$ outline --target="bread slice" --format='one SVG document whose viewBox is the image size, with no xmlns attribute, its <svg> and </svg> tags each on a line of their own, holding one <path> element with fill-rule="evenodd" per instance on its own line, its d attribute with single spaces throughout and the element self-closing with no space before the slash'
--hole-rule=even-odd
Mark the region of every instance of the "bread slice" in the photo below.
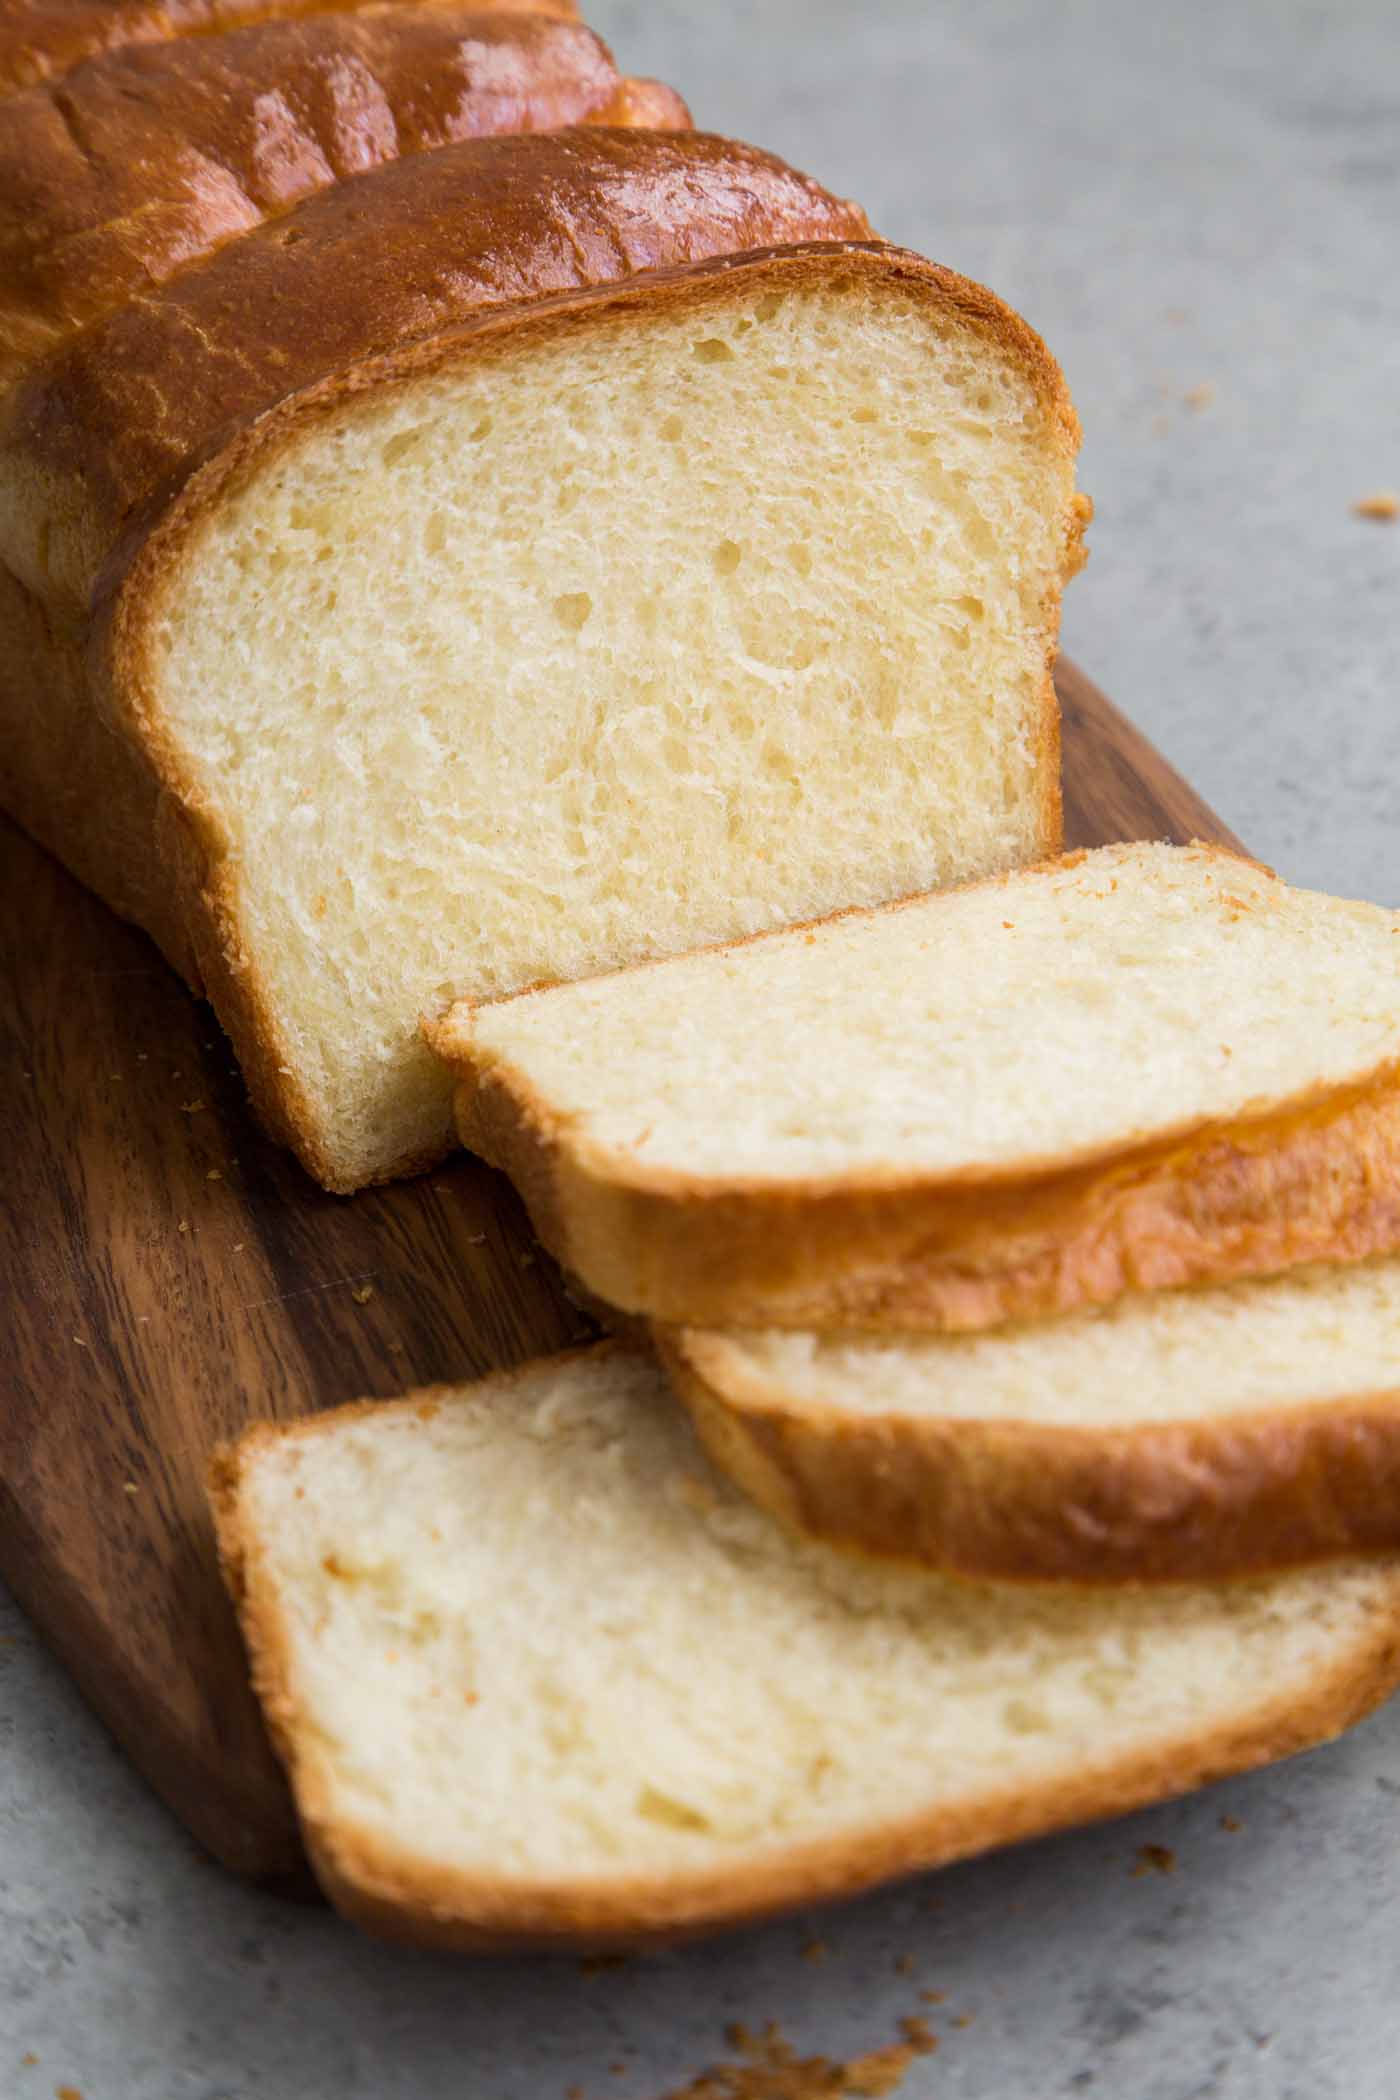
<svg viewBox="0 0 1400 2100">
<path fill-rule="evenodd" d="M 458 1072 L 461 1137 L 520 1183 L 541 1238 L 592 1292 L 627 1311 L 691 1326 L 962 1330 L 1071 1311 L 1137 1289 L 1227 1279 L 1309 1262 L 1400 1250 L 1400 918 L 1385 910 L 1291 889 L 1258 865 L 1212 848 L 1133 844 L 1080 854 L 994 882 L 499 1003 L 458 1008 L 428 1032 Z"/>
<path fill-rule="evenodd" d="M 674 1330 L 660 1336 L 665 1361 L 713 1456 L 749 1494 L 793 1526 L 833 1541 L 977 1577 L 1085 1583 L 1217 1579 L 1400 1546 L 1400 1263 L 1394 1257 L 1348 1267 L 1319 1267 L 1222 1287 L 1127 1296 L 1108 1308 L 1055 1321 L 961 1336 Z"/>
<path fill-rule="evenodd" d="M 180 39 L 201 39 L 272 19 L 301 19 L 326 13 L 377 12 L 403 4 L 405 0 L 5 0 L 0 13 L 0 99 L 34 84 L 61 78 L 83 62 L 110 51 Z M 575 19 L 576 0 L 474 0 L 478 14 L 536 14 Z"/>
<path fill-rule="evenodd" d="M 703 134 L 580 129 L 447 145 L 336 183 L 79 332 L 11 393 L 0 418 L 0 617 L 0 800 L 119 908 L 140 920 L 215 1003 L 264 1117 L 328 1186 L 343 1190 L 428 1162 L 451 1143 L 450 1082 L 417 1033 L 420 1013 L 1020 863 L 1058 840 L 1058 721 L 1049 674 L 1063 577 L 1080 559 L 1073 413 L 1045 348 L 996 298 L 931 264 L 870 240 L 864 214 L 765 154 Z"/>
<path fill-rule="evenodd" d="M 128 45 L 84 64 L 68 77 L 11 97 L 0 123 L 0 389 L 77 331 L 319 190 L 385 163 L 476 136 L 551 130 L 578 123 L 642 123 L 673 130 L 690 122 L 683 103 L 651 83 L 625 83 L 600 39 L 581 24 L 542 15 L 479 12 L 473 5 L 425 4 L 270 21 L 223 35 Z"/>
<path fill-rule="evenodd" d="M 647 1356 L 606 1344 L 481 1383 L 254 1431 L 217 1464 L 213 1495 L 222 1550 L 272 1733 L 290 1774 L 310 1857 L 331 1900 L 357 1922 L 404 1938 L 463 1948 L 627 1942 L 715 1925 L 837 1895 L 1055 1827 L 1119 1812 L 1323 1740 L 1389 1692 L 1400 1669 L 1400 1575 L 1390 1562 L 1243 1585 L 1080 1595 L 961 1585 L 793 1540 L 711 1469 Z"/>
</svg>

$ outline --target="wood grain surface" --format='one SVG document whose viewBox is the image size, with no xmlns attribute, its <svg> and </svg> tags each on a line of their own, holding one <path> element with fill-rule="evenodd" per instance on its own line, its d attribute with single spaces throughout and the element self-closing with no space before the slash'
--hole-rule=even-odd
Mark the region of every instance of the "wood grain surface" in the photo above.
<svg viewBox="0 0 1400 2100">
<path fill-rule="evenodd" d="M 589 1330 L 532 1241 L 512 1189 L 466 1156 L 418 1179 L 347 1199 L 325 1195 L 252 1125 L 231 1054 L 207 1006 L 194 1001 L 144 937 L 118 921 L 21 833 L 0 819 L 0 958 L 5 1082 L 0 1105 L 6 1196 L 0 1215 L 0 1291 L 11 1310 L 0 1414 L 0 1571 L 138 1767 L 193 1834 L 228 1867 L 265 1878 L 297 1874 L 301 1861 L 290 1802 L 247 1684 L 239 1637 L 217 1575 L 203 1483 L 210 1448 L 248 1423 L 476 1374 L 564 1344 Z M 1208 808 L 1078 670 L 1062 662 L 1067 840 L 1075 845 L 1146 836 L 1234 841 Z"/>
</svg>

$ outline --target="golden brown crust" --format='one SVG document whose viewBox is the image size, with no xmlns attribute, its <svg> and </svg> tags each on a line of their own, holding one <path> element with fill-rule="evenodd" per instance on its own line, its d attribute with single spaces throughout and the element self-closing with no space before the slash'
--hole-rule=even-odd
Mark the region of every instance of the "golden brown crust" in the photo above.
<svg viewBox="0 0 1400 2100">
<path fill-rule="evenodd" d="M 505 133 L 534 133 L 586 122 L 679 129 L 688 121 L 683 104 L 657 83 L 621 82 L 604 44 L 582 25 L 543 16 L 481 14 L 472 7 L 439 4 L 269 22 L 223 36 L 127 47 L 82 66 L 61 84 L 46 84 L 10 98 L 0 130 L 0 390 L 77 330 L 337 181 L 458 141 Z"/>
<path fill-rule="evenodd" d="M 1143 1423 L 1120 1429 L 972 1419 L 874 1415 L 863 1407 L 809 1406 L 765 1380 L 721 1334 L 665 1329 L 657 1335 L 660 1354 L 711 1456 L 745 1492 L 791 1528 L 834 1544 L 978 1579 L 1091 1586 L 1231 1579 L 1400 1549 L 1400 1390 L 1194 1420 Z"/>
<path fill-rule="evenodd" d="M 656 79 L 630 77 L 620 81 L 610 101 L 590 115 L 589 122 L 598 124 L 672 131 L 693 129 L 693 118 L 688 105 L 675 89 Z"/>
<path fill-rule="evenodd" d="M 0 98 L 35 84 L 60 77 L 84 61 L 113 50 L 173 40 L 214 36 L 272 19 L 301 19 L 329 12 L 351 12 L 394 5 L 396 0 L 0 0 Z M 574 20 L 578 11 L 573 0 L 474 0 L 478 13 L 537 14 Z"/>
<path fill-rule="evenodd" d="M 344 1915 L 371 1931 L 414 1944 L 475 1952 L 599 1948 L 663 1942 L 856 1893 L 883 1882 L 1044 1833 L 1124 1813 L 1329 1740 L 1379 1704 L 1400 1681 L 1400 1570 L 1392 1572 L 1386 1597 L 1350 1644 L 1338 1646 L 1305 1694 L 1295 1688 L 1213 1725 L 1190 1725 L 1143 1753 L 1088 1758 L 1072 1778 L 1041 1789 L 989 1787 L 982 1797 L 823 1840 L 757 1849 L 742 1861 L 695 1873 L 551 1883 L 463 1873 L 428 1858 L 388 1848 L 371 1833 L 339 1822 L 315 1741 L 301 1728 L 290 1644 L 275 1579 L 262 1562 L 240 1506 L 242 1473 L 250 1452 L 273 1438 L 321 1434 L 349 1414 L 367 1411 L 364 1404 L 282 1429 L 267 1424 L 215 1458 L 210 1489 L 224 1574 L 237 1607 L 273 1742 L 287 1767 L 309 1854 L 326 1894 Z M 441 1394 L 428 1391 L 395 1405 L 434 1407 Z"/>
</svg>

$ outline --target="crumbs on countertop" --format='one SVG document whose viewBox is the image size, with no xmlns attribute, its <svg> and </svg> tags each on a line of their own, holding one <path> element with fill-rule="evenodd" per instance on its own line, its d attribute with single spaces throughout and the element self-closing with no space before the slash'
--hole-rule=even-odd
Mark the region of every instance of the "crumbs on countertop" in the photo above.
<svg viewBox="0 0 1400 2100">
<path fill-rule="evenodd" d="M 660 2100 L 879 2100 L 897 2090 L 915 2059 L 933 2054 L 939 2042 L 923 2020 L 910 2016 L 900 2022 L 903 2039 L 842 2062 L 821 2055 L 801 2059 L 773 2021 L 757 2036 L 740 2022 L 725 2029 L 725 2040 L 744 2060 L 710 2066 L 689 2083 L 662 2096 Z"/>
<path fill-rule="evenodd" d="M 1353 514 L 1361 518 L 1381 522 L 1394 522 L 1400 515 L 1400 496 L 1389 490 L 1373 492 L 1358 499 L 1352 506 Z"/>
<path fill-rule="evenodd" d="M 1177 1863 L 1175 1851 L 1163 1845 L 1150 1843 L 1139 1846 L 1132 1877 L 1137 1878 L 1151 1873 L 1168 1874 L 1175 1870 Z"/>
<path fill-rule="evenodd" d="M 374 1286 L 370 1282 L 352 1288 L 351 1294 L 353 1301 L 360 1305 L 366 1305 L 374 1296 Z"/>
</svg>

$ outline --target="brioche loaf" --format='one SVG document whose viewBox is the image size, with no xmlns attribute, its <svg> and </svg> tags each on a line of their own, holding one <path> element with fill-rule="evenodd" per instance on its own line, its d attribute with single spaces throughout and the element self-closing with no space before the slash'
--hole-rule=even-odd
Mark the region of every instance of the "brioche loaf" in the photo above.
<svg viewBox="0 0 1400 2100">
<path fill-rule="evenodd" d="M 621 1942 L 696 1929 L 832 1896 L 1061 1825 L 1118 1812 L 1322 1740 L 1389 1691 L 1400 1666 L 1400 1579 L 1391 1563 L 1226 1586 L 1066 1595 L 960 1584 L 792 1540 L 710 1468 L 648 1359 L 607 1345 L 480 1384 L 256 1431 L 217 1465 L 214 1494 L 221 1545 L 269 1724 L 290 1774 L 309 1852 L 329 1896 L 352 1919 L 405 1938 L 463 1947 Z"/>
<path fill-rule="evenodd" d="M 519 1182 L 542 1240 L 590 1291 L 624 1310 L 688 1326 L 957 1331 L 1071 1311 L 1134 1290 L 1225 1279 L 1400 1250 L 1400 919 L 1392 912 L 1291 889 L 1258 865 L 1215 849 L 1130 844 L 1074 856 L 993 882 L 501 1002 L 457 1007 L 429 1032 L 458 1072 L 462 1139 Z"/>
<path fill-rule="evenodd" d="M 628 93 L 657 85 L 622 81 L 603 43 L 582 25 L 542 15 L 484 14 L 460 5 L 400 5 L 380 11 L 276 21 L 226 35 L 126 46 L 56 82 L 11 97 L 0 122 L 0 389 L 85 325 L 337 180 L 459 140 L 498 133 L 552 130 L 581 122 L 638 123 L 674 130 L 689 122 L 680 98 Z"/>
<path fill-rule="evenodd" d="M 606 129 L 454 143 L 338 181 L 92 320 L 20 381 L 0 408 L 0 800 L 116 907 L 146 926 L 220 1013 L 265 1120 L 330 1188 L 345 1189 L 430 1161 L 450 1142 L 449 1080 L 418 1039 L 418 1016 L 460 995 L 484 997 L 1019 863 L 1058 837 L 1057 720 L 1049 678 L 1062 578 L 1079 560 L 1074 415 L 1039 340 L 990 295 L 929 263 L 870 241 L 864 215 L 764 154 L 713 137 Z"/>
<path fill-rule="evenodd" d="M 792 1526 L 834 1542 L 991 1579 L 1106 1583 L 1223 1578 L 1400 1546 L 1400 1263 L 1394 1257 L 1353 1266 L 1321 1267 L 1214 1288 L 1131 1295 L 1095 1312 L 964 1336 L 665 1330 L 661 1354 L 712 1455 L 746 1491 Z"/>
</svg>

